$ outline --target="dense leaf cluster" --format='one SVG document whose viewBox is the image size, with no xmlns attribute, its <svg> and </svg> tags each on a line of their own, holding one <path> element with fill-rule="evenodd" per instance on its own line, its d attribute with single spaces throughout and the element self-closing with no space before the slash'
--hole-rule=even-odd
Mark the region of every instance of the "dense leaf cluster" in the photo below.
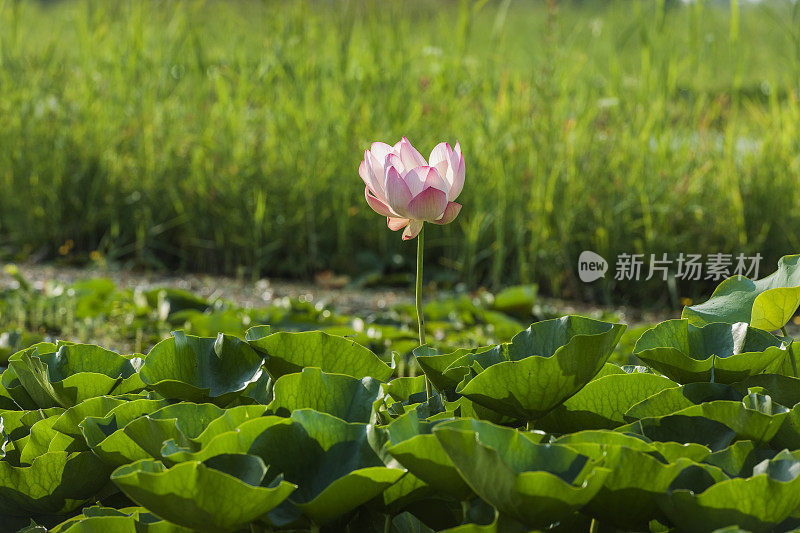
<svg viewBox="0 0 800 533">
<path fill-rule="evenodd" d="M 143 356 L 119 354 L 93 345 L 42 342 L 12 355 L 0 379 L 0 529 L 55 532 L 314 531 L 582 531 L 711 531 L 731 527 L 753 532 L 790 531 L 800 526 L 800 387 L 790 338 L 767 331 L 782 329 L 798 307 L 798 256 L 783 258 L 778 273 L 758 282 L 725 281 L 708 302 L 685 310 L 683 319 L 663 322 L 642 335 L 633 352 L 648 366 L 620 366 L 607 362 L 626 326 L 572 315 L 535 323 L 505 344 L 442 353 L 424 345 L 413 353 L 425 375 L 392 379 L 394 368 L 354 340 L 321 332 L 271 332 L 267 326 L 251 327 L 243 340 L 233 336 L 197 337 L 178 331 Z"/>
</svg>

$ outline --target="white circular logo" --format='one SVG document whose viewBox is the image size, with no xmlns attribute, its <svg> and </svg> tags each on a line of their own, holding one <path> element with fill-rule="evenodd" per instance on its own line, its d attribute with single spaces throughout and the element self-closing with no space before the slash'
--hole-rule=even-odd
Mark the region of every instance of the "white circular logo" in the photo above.
<svg viewBox="0 0 800 533">
<path fill-rule="evenodd" d="M 578 271 L 579 277 L 582 281 L 587 283 L 592 282 L 604 276 L 608 269 L 608 263 L 602 256 L 592 251 L 587 250 L 581 253 L 578 260 Z"/>
</svg>

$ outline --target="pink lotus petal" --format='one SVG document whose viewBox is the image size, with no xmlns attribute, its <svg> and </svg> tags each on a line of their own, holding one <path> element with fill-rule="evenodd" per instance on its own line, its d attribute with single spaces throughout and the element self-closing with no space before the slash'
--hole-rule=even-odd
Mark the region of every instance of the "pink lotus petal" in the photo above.
<svg viewBox="0 0 800 533">
<path fill-rule="evenodd" d="M 368 172 L 366 166 L 366 159 L 361 161 L 358 171 L 361 178 L 364 183 L 368 188 L 370 185 L 370 181 L 368 176 Z"/>
<path fill-rule="evenodd" d="M 457 142 L 451 158 L 451 165 L 450 169 L 453 173 L 448 196 L 449 201 L 454 201 L 460 194 L 462 192 L 465 180 L 465 161 L 458 142 Z M 448 173 L 448 179 L 450 176 L 449 171 Z"/>
<path fill-rule="evenodd" d="M 395 216 L 395 213 L 384 202 L 377 198 L 371 195 L 368 186 L 365 190 L 365 197 L 368 204 L 375 212 L 383 216 L 390 217 Z"/>
<path fill-rule="evenodd" d="M 417 167 L 409 170 L 402 174 L 403 179 L 413 196 L 415 196 L 423 191 L 428 167 Z"/>
<path fill-rule="evenodd" d="M 401 159 L 399 155 L 395 153 L 391 153 L 387 155 L 384 164 L 385 168 L 392 166 L 396 168 L 398 172 L 402 175 L 405 171 L 406 168 Z"/>
<path fill-rule="evenodd" d="M 421 167 L 427 169 L 423 186 L 423 189 L 430 187 L 440 190 L 446 194 L 448 193 L 448 188 L 445 182 L 436 168 L 432 167 Z"/>
<path fill-rule="evenodd" d="M 409 224 L 406 227 L 402 235 L 403 240 L 408 240 L 412 239 L 418 235 L 422 228 L 424 222 L 419 220 L 411 220 Z"/>
<path fill-rule="evenodd" d="M 428 187 L 410 201 L 408 205 L 408 211 L 413 219 L 427 221 L 433 221 L 442 216 L 447 205 L 447 196 L 445 192 L 436 188 Z"/>
<path fill-rule="evenodd" d="M 429 162 L 429 166 L 436 168 L 441 177 L 445 177 L 452 153 L 452 149 L 449 145 L 449 143 L 443 142 L 434 147 L 430 155 Z"/>
<path fill-rule="evenodd" d="M 387 225 L 391 231 L 397 231 L 405 227 L 410 222 L 409 219 L 402 218 L 388 217 L 387 220 Z"/>
<path fill-rule="evenodd" d="M 406 218 L 412 218 L 408 212 L 408 205 L 412 198 L 412 194 L 407 185 L 395 167 L 391 166 L 386 169 L 386 194 L 388 205 L 395 213 Z"/>
<path fill-rule="evenodd" d="M 451 222 L 456 218 L 459 213 L 461 209 L 462 205 L 455 202 L 449 202 L 446 207 L 443 215 L 439 219 L 432 221 L 435 223 L 441 225 L 447 224 Z"/>
<path fill-rule="evenodd" d="M 373 142 L 370 148 L 370 152 L 375 158 L 377 160 L 381 162 L 385 161 L 386 156 L 393 151 L 393 147 L 387 143 L 379 142 Z"/>
<path fill-rule="evenodd" d="M 427 161 L 425 159 L 413 146 L 406 137 L 403 137 L 400 143 L 400 155 L 406 168 L 412 168 L 427 165 Z"/>
<path fill-rule="evenodd" d="M 383 185 L 383 179 L 384 173 L 382 167 L 377 168 L 380 174 L 376 173 L 376 160 L 369 151 L 365 151 L 365 158 L 362 162 L 359 168 L 359 174 L 367 187 L 369 188 L 376 197 L 385 203 L 385 195 Z M 377 179 L 379 175 L 381 179 Z"/>
<path fill-rule="evenodd" d="M 432 187 L 447 193 L 447 186 L 435 168 L 427 166 L 421 166 L 410 170 L 402 176 L 413 196 L 415 196 L 422 192 L 425 188 Z"/>
<path fill-rule="evenodd" d="M 465 180 L 465 163 L 462 155 L 457 171 L 455 171 L 454 178 L 450 191 L 449 200 L 455 200 L 460 194 L 462 192 Z"/>
</svg>

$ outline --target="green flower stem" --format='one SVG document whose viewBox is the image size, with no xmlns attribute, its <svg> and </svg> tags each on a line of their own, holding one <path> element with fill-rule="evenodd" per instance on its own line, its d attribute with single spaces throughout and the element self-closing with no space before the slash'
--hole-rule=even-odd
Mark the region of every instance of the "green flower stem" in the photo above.
<svg viewBox="0 0 800 533">
<path fill-rule="evenodd" d="M 424 224 L 418 235 L 417 250 L 416 290 L 416 309 L 417 315 L 420 346 L 426 345 L 424 325 L 424 319 L 422 301 L 423 256 L 424 244 Z M 426 397 L 430 400 L 432 393 L 431 384 L 426 375 Z"/>
<path fill-rule="evenodd" d="M 795 357 L 793 351 L 793 343 L 794 339 L 791 339 L 789 343 L 788 349 L 794 377 L 798 377 L 797 366 Z M 785 326 L 781 327 L 781 331 L 784 337 L 789 337 L 787 332 Z"/>
</svg>

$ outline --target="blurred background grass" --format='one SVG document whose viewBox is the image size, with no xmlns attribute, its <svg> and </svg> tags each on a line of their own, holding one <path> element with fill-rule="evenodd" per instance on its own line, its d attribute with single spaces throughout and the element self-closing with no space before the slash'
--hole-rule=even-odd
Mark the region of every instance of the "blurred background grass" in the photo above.
<svg viewBox="0 0 800 533">
<path fill-rule="evenodd" d="M 498 287 L 515 283 L 538 283 L 541 293 L 613 303 L 676 304 L 679 297 L 702 295 L 717 283 L 614 282 L 613 261 L 618 253 L 762 253 L 762 273 L 772 272 L 779 256 L 800 250 L 800 6 L 791 2 L 684 2 L 375 1 L 32 1 L 0 0 L 0 254 L 10 259 L 102 260 L 128 266 L 304 278 L 326 269 L 358 276 L 410 271 L 415 244 L 402 242 L 366 204 L 357 168 L 364 149 L 373 140 L 395 141 L 405 133 L 426 155 L 439 140 L 461 141 L 467 161 L 467 184 L 460 200 L 465 206 L 456 222 L 426 234 L 428 273 L 443 281 Z M 610 259 L 612 275 L 590 286 L 577 280 L 577 255 L 588 248 Z"/>
</svg>

